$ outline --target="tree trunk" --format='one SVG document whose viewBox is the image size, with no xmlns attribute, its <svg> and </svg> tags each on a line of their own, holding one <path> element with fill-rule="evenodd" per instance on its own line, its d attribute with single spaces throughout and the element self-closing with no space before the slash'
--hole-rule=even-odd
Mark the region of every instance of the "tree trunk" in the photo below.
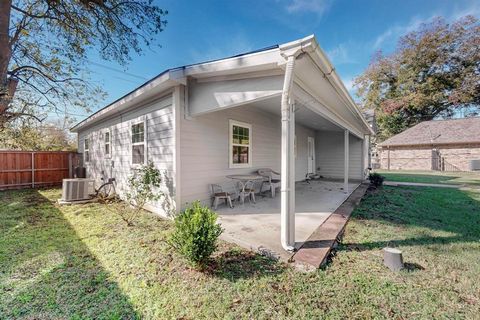
<svg viewBox="0 0 480 320">
<path fill-rule="evenodd" d="M 0 123 L 6 111 L 15 91 L 16 81 L 9 83 L 8 73 L 8 67 L 11 56 L 11 49 L 9 35 L 11 4 L 12 0 L 1 0 L 0 3 Z"/>
</svg>

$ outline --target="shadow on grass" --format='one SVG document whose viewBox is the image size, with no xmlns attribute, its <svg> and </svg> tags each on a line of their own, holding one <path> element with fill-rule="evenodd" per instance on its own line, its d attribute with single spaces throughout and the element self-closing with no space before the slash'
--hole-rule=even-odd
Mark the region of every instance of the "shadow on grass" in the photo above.
<svg viewBox="0 0 480 320">
<path fill-rule="evenodd" d="M 420 270 L 425 270 L 425 268 L 419 264 L 415 263 L 411 263 L 407 262 L 408 263 L 404 263 L 404 267 L 406 271 L 412 272 Z"/>
<path fill-rule="evenodd" d="M 235 282 L 241 279 L 254 278 L 259 278 L 265 276 L 270 276 L 281 273 L 285 271 L 286 266 L 273 259 L 254 252 L 238 249 L 230 249 L 214 257 L 205 271 L 212 276 L 224 278 L 230 281 Z"/>
<path fill-rule="evenodd" d="M 55 205 L 35 190 L 0 192 L 0 296 L 0 318 L 79 318 L 112 319 L 123 318 L 134 319 L 139 318 L 133 307 L 116 283 L 109 279 L 109 274 L 102 268 L 101 264 L 77 235 L 75 231 Z"/>
<path fill-rule="evenodd" d="M 358 243 L 344 242 L 339 246 L 338 250 L 346 250 L 361 251 L 382 248 L 388 246 L 392 247 L 409 246 L 425 246 L 439 244 L 478 242 L 480 238 L 480 195 L 474 197 L 472 193 L 455 189 L 415 187 L 388 187 L 384 186 L 379 192 L 367 195 L 363 200 L 361 204 L 352 214 L 352 219 L 369 224 L 370 222 L 381 223 L 376 228 L 384 226 L 400 226 L 404 228 L 403 234 L 408 236 L 399 240 L 396 234 L 392 234 L 392 239 L 378 241 L 363 241 Z"/>
</svg>

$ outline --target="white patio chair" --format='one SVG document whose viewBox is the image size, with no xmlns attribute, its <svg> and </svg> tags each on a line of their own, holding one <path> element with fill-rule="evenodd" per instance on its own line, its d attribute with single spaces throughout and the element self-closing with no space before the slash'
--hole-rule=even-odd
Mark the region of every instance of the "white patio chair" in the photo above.
<svg viewBox="0 0 480 320">
<path fill-rule="evenodd" d="M 225 201 L 225 205 L 229 205 L 230 208 L 233 208 L 232 199 L 232 193 L 224 191 L 222 187 L 223 186 L 221 186 L 217 184 L 211 184 L 211 189 L 212 193 L 211 198 L 212 196 L 212 205 L 211 205 L 216 211 L 218 204 L 219 200 L 223 200 Z"/>
<path fill-rule="evenodd" d="M 243 185 L 240 181 L 237 185 L 237 190 L 241 203 L 244 204 L 245 197 L 246 198 L 248 198 L 250 203 L 253 201 L 253 203 L 256 203 L 255 194 L 254 181 L 248 181 Z"/>
<path fill-rule="evenodd" d="M 261 193 L 263 190 L 263 186 L 266 184 L 271 193 L 271 197 L 274 198 L 275 194 L 276 188 L 279 188 L 281 184 L 281 180 L 276 178 L 274 175 L 279 176 L 281 174 L 269 168 L 258 169 L 258 174 L 264 177 L 265 177 L 265 179 L 262 183 L 262 185 L 260 191 Z"/>
</svg>

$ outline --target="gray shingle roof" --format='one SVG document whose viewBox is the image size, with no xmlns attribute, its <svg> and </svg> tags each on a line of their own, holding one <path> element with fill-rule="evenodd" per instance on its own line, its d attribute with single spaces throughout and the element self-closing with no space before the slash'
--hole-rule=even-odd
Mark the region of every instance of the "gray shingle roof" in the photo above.
<svg viewBox="0 0 480 320">
<path fill-rule="evenodd" d="M 422 122 L 411 128 L 386 140 L 379 145 L 383 147 L 388 146 L 427 145 L 463 143 L 480 143 L 480 116 L 471 118 L 444 120 L 435 120 Z"/>
</svg>

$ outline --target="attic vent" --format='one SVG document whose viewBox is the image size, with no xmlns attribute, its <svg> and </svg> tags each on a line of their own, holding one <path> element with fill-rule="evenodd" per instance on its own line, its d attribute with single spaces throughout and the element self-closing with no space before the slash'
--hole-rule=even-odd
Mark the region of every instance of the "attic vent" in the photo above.
<svg viewBox="0 0 480 320">
<path fill-rule="evenodd" d="M 470 171 L 476 171 L 480 170 L 480 159 L 476 159 L 478 160 L 470 160 Z"/>
</svg>

